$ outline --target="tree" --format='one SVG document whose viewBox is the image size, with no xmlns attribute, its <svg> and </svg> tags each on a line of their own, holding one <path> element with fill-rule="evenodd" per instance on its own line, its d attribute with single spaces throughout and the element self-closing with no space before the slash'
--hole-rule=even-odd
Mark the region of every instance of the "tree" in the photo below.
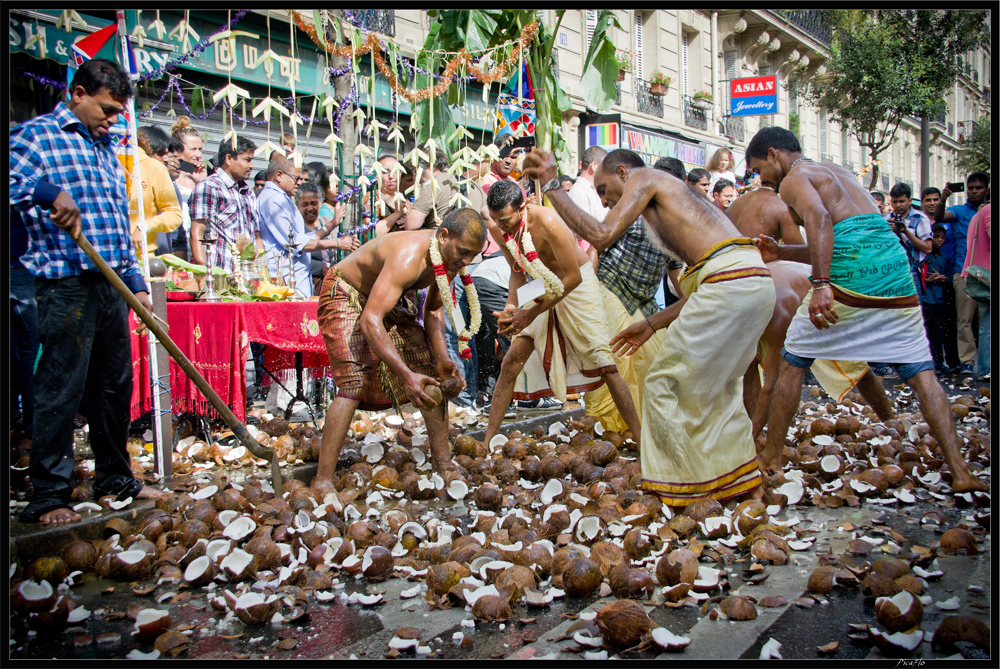
<svg viewBox="0 0 1000 669">
<path fill-rule="evenodd" d="M 990 116 L 984 116 L 977 121 L 972 136 L 963 143 L 962 152 L 957 162 L 960 169 L 966 174 L 978 171 L 989 173 L 991 162 Z"/>
<path fill-rule="evenodd" d="M 815 107 L 828 109 L 831 118 L 856 137 L 861 145 L 867 148 L 872 162 L 892 144 L 900 122 L 905 116 L 934 117 L 945 110 L 945 95 L 958 76 L 957 55 L 987 43 L 986 10 L 829 10 L 823 15 L 833 27 L 833 39 L 825 76 L 797 82 L 799 93 Z M 872 170 L 872 183 L 878 181 L 878 165 Z"/>
</svg>

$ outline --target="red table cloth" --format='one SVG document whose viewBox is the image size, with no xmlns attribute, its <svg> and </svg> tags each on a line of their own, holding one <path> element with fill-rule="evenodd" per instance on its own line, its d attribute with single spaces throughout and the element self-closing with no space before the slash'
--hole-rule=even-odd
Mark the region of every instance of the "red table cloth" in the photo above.
<svg viewBox="0 0 1000 669">
<path fill-rule="evenodd" d="M 319 330 L 316 301 L 297 302 L 221 302 L 217 303 L 167 302 L 168 334 L 241 421 L 246 420 L 246 380 L 244 372 L 251 341 L 263 343 L 288 354 L 271 356 L 272 370 L 294 367 L 294 351 L 302 351 L 308 359 L 306 366 L 325 366 L 327 362 L 324 343 Z M 147 337 L 137 335 L 138 319 L 130 312 L 131 340 L 133 359 L 133 388 L 130 418 L 136 419 L 152 408 L 152 401 Z M 209 402 L 171 358 L 170 369 L 170 389 L 173 413 L 192 412 L 217 416 Z"/>
</svg>

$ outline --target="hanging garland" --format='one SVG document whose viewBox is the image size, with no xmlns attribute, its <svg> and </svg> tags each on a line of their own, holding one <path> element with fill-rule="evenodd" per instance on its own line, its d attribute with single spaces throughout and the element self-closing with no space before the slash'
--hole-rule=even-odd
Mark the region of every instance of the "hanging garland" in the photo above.
<svg viewBox="0 0 1000 669">
<path fill-rule="evenodd" d="M 460 359 L 471 359 L 472 353 L 468 343 L 471 339 L 480 329 L 482 315 L 477 293 L 467 267 L 459 269 L 459 275 L 464 286 L 470 309 L 470 324 L 458 334 L 458 345 Z M 456 307 L 455 300 L 451 290 L 447 269 L 443 262 L 440 252 L 438 239 L 435 234 L 429 241 L 429 252 L 437 286 L 444 308 L 452 322 L 455 326 L 454 314 Z"/>
<path fill-rule="evenodd" d="M 392 91 L 412 103 L 443 95 L 458 78 L 473 79 L 485 84 L 490 84 L 506 77 L 519 58 L 517 54 L 528 48 L 538 34 L 539 25 L 537 20 L 526 26 L 523 33 L 518 39 L 493 50 L 499 51 L 510 45 L 518 45 L 520 49 L 512 49 L 504 60 L 497 64 L 492 72 L 484 71 L 475 61 L 479 59 L 474 57 L 463 48 L 447 64 L 439 82 L 432 87 L 415 91 L 411 91 L 401 84 L 397 73 L 386 63 L 382 51 L 386 49 L 375 33 L 369 32 L 367 38 L 363 44 L 352 46 L 336 46 L 319 41 L 314 26 L 305 22 L 297 11 L 292 10 L 292 16 L 296 25 L 308 35 L 315 45 L 339 56 L 357 58 L 364 55 L 372 54 L 378 68 L 387 80 Z M 465 77 L 455 77 L 455 72 L 464 66 L 471 74 Z"/>
</svg>

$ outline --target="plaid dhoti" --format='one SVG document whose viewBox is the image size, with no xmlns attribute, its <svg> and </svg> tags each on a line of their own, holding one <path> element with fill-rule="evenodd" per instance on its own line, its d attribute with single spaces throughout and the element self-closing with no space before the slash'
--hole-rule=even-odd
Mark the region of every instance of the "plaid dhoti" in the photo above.
<svg viewBox="0 0 1000 669">
<path fill-rule="evenodd" d="M 324 278 L 318 306 L 318 320 L 328 353 L 332 376 L 337 386 L 337 397 L 359 400 L 359 410 L 385 410 L 397 403 L 401 404 L 407 401 L 402 381 L 383 364 L 365 339 L 360 328 L 360 317 L 369 298 L 347 283 L 334 268 Z M 392 343 L 409 369 L 419 374 L 436 377 L 436 366 L 424 330 L 417 321 L 418 310 L 415 301 L 404 295 L 384 319 L 383 324 Z"/>
</svg>

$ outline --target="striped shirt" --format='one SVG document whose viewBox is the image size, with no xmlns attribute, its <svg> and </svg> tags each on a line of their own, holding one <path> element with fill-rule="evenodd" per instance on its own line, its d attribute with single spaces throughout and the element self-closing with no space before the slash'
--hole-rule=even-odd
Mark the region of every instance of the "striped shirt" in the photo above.
<svg viewBox="0 0 1000 669">
<path fill-rule="evenodd" d="M 659 250 L 649 238 L 644 219 L 640 217 L 632 225 L 613 245 L 601 252 L 596 273 L 598 278 L 605 287 L 620 299 L 628 314 L 634 314 L 638 308 L 647 318 L 659 309 L 655 298 L 664 274 L 669 258 Z"/>
<path fill-rule="evenodd" d="M 59 102 L 52 113 L 39 116 L 15 127 L 10 133 L 9 156 L 9 191 L 10 207 L 22 215 L 28 231 L 28 249 L 22 257 L 23 264 L 33 275 L 50 279 L 67 278 L 98 269 L 67 233 L 53 224 L 48 210 L 61 191 L 67 191 L 80 210 L 82 233 L 108 264 L 134 292 L 147 291 L 130 237 L 129 203 L 124 172 L 107 135 L 96 142 L 86 127 L 64 102 Z"/>
<path fill-rule="evenodd" d="M 253 242 L 259 229 L 254 192 L 244 180 L 237 182 L 220 167 L 213 174 L 196 185 L 189 201 L 190 217 L 192 221 L 206 220 L 206 229 L 210 229 L 217 242 L 206 245 L 206 259 L 214 267 L 220 267 L 228 271 L 233 270 L 233 257 L 229 248 L 230 243 L 234 246 L 241 234 L 246 233 Z"/>
</svg>

